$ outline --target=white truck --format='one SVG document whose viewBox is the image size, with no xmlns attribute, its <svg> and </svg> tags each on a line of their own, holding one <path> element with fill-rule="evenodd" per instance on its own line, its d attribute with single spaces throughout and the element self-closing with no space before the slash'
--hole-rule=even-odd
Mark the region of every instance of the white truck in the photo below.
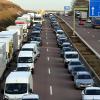
<svg viewBox="0 0 100 100">
<path fill-rule="evenodd" d="M 22 26 L 18 26 L 12 25 L 13 26 L 9 26 L 5 29 L 9 31 L 12 30 L 13 30 L 17 31 L 18 39 L 18 49 L 20 49 L 22 45 L 23 39 L 23 27 Z"/>
<path fill-rule="evenodd" d="M 22 18 L 26 19 L 28 27 L 29 25 L 30 27 L 31 21 L 31 15 L 29 14 L 24 14 L 23 13 Z"/>
<path fill-rule="evenodd" d="M 7 61 L 6 60 L 6 43 L 2 42 L 4 43 L 0 43 L 0 79 L 1 79 L 4 72 L 6 68 Z"/>
<path fill-rule="evenodd" d="M 3 37 L 1 38 L 0 39 L 0 43 L 6 43 L 6 63 L 8 64 L 12 58 L 13 52 L 13 45 L 12 38 L 10 37 Z"/>
<path fill-rule="evenodd" d="M 87 12 L 83 11 L 81 12 L 80 13 L 80 19 L 84 21 L 87 20 Z"/>
<path fill-rule="evenodd" d="M 18 36 L 17 31 L 13 30 L 9 31 L 4 31 L 0 32 L 0 38 L 10 38 L 8 37 L 12 38 L 13 48 L 13 52 L 16 52 L 18 49 Z"/>
<path fill-rule="evenodd" d="M 40 23 L 42 25 L 43 20 L 43 16 L 40 14 L 35 14 L 34 17 L 33 23 L 35 24 Z"/>
<path fill-rule="evenodd" d="M 23 72 L 19 71 L 18 72 L 16 71 L 12 72 L 7 76 L 5 83 L 4 94 L 4 95 L 3 99 L 6 100 L 22 100 L 23 95 L 25 95 L 29 94 L 33 92 L 33 78 L 31 73 L 29 72 L 25 72 L 21 71 Z"/>
</svg>

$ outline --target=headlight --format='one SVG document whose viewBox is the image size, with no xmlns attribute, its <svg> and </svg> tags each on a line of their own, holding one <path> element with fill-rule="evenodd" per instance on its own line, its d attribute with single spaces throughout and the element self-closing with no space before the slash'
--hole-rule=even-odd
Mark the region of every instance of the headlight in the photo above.
<svg viewBox="0 0 100 100">
<path fill-rule="evenodd" d="M 9 100 L 9 97 L 5 95 L 3 99 L 4 100 Z"/>
</svg>

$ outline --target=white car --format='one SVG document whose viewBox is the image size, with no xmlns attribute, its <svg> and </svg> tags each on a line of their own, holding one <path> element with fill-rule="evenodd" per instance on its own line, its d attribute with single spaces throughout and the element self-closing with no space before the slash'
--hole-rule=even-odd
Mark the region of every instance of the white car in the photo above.
<svg viewBox="0 0 100 100">
<path fill-rule="evenodd" d="M 70 61 L 74 61 L 79 60 L 79 55 L 77 51 L 72 51 L 68 52 L 64 52 L 64 60 L 65 68 L 67 66 L 68 68 L 68 64 Z"/>
<path fill-rule="evenodd" d="M 82 100 L 100 100 L 100 87 L 86 87 L 82 92 Z"/>
</svg>

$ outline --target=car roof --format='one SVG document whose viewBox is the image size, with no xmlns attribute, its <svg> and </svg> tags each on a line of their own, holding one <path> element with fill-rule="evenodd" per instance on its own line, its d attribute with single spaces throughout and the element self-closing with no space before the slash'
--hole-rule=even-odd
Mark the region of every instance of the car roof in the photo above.
<svg viewBox="0 0 100 100">
<path fill-rule="evenodd" d="M 90 90 L 95 89 L 100 90 L 100 87 L 87 87 L 85 88 L 86 90 L 89 89 Z"/>
<path fill-rule="evenodd" d="M 31 43 L 27 43 L 23 45 L 22 48 L 32 48 L 37 45 L 32 43 Z"/>
<path fill-rule="evenodd" d="M 25 95 L 21 98 L 24 99 L 28 99 L 33 98 L 31 99 L 35 98 L 39 99 L 39 95 L 35 94 L 28 94 L 26 95 Z"/>
<path fill-rule="evenodd" d="M 87 71 L 80 71 L 76 74 L 79 75 L 89 75 L 91 74 Z"/>
<path fill-rule="evenodd" d="M 78 52 L 76 51 L 68 51 L 70 52 L 65 52 L 65 54 L 78 54 Z"/>
<path fill-rule="evenodd" d="M 72 43 L 69 42 L 65 42 L 61 45 L 70 44 Z"/>
<path fill-rule="evenodd" d="M 25 82 L 28 83 L 29 78 L 31 74 L 30 72 L 18 71 L 13 71 L 15 72 L 11 72 L 8 76 L 6 80 L 6 83 L 15 83 L 13 82 L 21 83 Z M 23 81 L 22 82 L 22 80 L 23 80 Z"/>
<path fill-rule="evenodd" d="M 33 52 L 31 51 L 20 51 L 18 57 L 32 57 L 33 56 Z"/>
</svg>

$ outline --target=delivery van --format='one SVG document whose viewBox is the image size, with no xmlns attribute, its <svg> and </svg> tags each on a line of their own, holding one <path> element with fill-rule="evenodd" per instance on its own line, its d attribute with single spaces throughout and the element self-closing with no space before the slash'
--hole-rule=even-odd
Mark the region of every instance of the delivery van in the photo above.
<svg viewBox="0 0 100 100">
<path fill-rule="evenodd" d="M 26 95 L 32 93 L 33 89 L 33 81 L 32 74 L 29 72 L 21 72 L 17 71 L 19 72 L 15 71 L 13 72 L 11 72 L 7 77 L 5 82 L 4 95 L 3 99 L 6 100 L 22 100 L 23 95 Z"/>
<path fill-rule="evenodd" d="M 36 44 L 30 43 L 26 43 L 26 45 L 25 43 L 21 49 L 21 51 L 33 51 L 34 55 L 34 59 L 36 60 L 40 54 L 40 52 Z"/>
<path fill-rule="evenodd" d="M 34 70 L 34 56 L 32 55 L 34 55 L 32 51 L 20 51 L 18 56 L 17 63 L 17 67 L 29 67 L 33 74 Z"/>
</svg>

